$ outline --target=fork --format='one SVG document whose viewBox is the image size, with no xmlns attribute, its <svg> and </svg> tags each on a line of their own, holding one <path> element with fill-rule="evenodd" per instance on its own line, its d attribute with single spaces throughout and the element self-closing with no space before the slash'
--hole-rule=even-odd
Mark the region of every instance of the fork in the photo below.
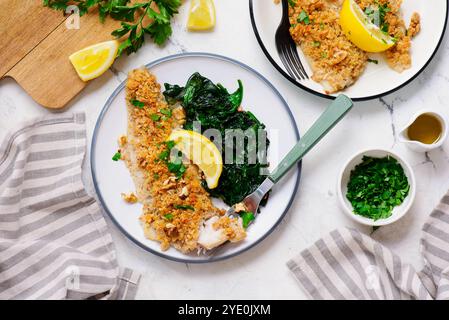
<svg viewBox="0 0 449 320">
<path fill-rule="evenodd" d="M 350 110 L 353 106 L 352 100 L 345 95 L 341 94 L 331 103 L 312 126 L 281 161 L 275 169 L 262 183 L 255 191 L 243 199 L 241 203 L 243 203 L 248 211 L 252 212 L 256 218 L 259 206 L 261 201 L 271 188 L 296 164 L 336 125 Z M 225 214 L 233 217 L 240 217 L 236 210 L 236 204 L 228 209 Z M 210 256 L 214 255 L 219 247 L 211 250 L 208 254 Z M 254 220 L 248 223 L 249 226 Z"/>
<path fill-rule="evenodd" d="M 280 58 L 289 75 L 296 80 L 304 80 L 309 78 L 304 68 L 300 59 L 297 51 L 297 47 L 291 36 L 289 31 L 290 27 L 289 17 L 288 13 L 289 5 L 288 0 L 282 0 L 282 18 L 275 35 L 275 41 L 277 50 Z"/>
</svg>

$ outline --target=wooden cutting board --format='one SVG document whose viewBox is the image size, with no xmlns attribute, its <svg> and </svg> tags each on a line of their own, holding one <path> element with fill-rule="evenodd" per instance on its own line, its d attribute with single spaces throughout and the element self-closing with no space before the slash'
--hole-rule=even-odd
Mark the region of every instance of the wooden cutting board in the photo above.
<svg viewBox="0 0 449 320">
<path fill-rule="evenodd" d="M 80 20 L 79 29 L 69 29 L 66 25 L 67 15 L 63 16 L 62 12 L 43 7 L 42 0 L 0 0 L 0 80 L 5 77 L 11 77 L 38 103 L 45 107 L 55 109 L 62 108 L 88 84 L 80 80 L 68 59 L 69 55 L 87 46 L 114 38 L 110 34 L 113 30 L 119 27 L 120 23 L 108 18 L 104 24 L 99 22 L 98 14 L 94 11 L 82 16 Z"/>
</svg>

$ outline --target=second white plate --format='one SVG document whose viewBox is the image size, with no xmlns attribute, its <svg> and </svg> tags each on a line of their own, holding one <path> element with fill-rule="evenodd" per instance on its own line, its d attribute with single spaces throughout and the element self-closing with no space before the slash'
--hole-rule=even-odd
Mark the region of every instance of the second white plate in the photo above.
<svg viewBox="0 0 449 320">
<path fill-rule="evenodd" d="M 404 0 L 402 7 L 403 14 L 407 25 L 413 12 L 419 12 L 421 19 L 421 32 L 412 40 L 412 67 L 400 73 L 391 70 L 381 56 L 372 56 L 379 60 L 379 64 L 368 63 L 367 68 L 357 81 L 357 82 L 342 92 L 356 101 L 373 99 L 393 92 L 406 85 L 420 74 L 432 59 L 441 43 L 446 28 L 448 12 L 448 0 L 432 0 L 430 5 L 429 1 L 416 0 Z M 285 77 L 299 87 L 316 95 L 327 98 L 332 98 L 337 95 L 326 95 L 321 85 L 310 79 L 298 81 L 289 76 L 279 57 L 275 43 L 275 33 L 281 20 L 282 4 L 276 5 L 270 0 L 249 0 L 250 14 L 253 29 L 257 39 L 264 53 L 276 69 Z M 312 73 L 301 50 L 297 50 L 309 77 Z"/>
</svg>

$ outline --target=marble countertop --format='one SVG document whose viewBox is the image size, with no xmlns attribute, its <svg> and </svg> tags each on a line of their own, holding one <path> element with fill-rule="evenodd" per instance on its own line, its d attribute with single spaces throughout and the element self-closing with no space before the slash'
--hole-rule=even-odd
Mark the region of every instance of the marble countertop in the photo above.
<svg viewBox="0 0 449 320">
<path fill-rule="evenodd" d="M 414 112 L 423 108 L 433 109 L 449 116 L 449 40 L 446 35 L 438 53 L 424 72 L 405 88 L 383 98 L 357 104 L 354 108 L 329 135 L 312 150 L 303 161 L 303 171 L 298 194 L 287 216 L 276 230 L 265 240 L 254 248 L 231 260 L 203 265 L 183 264 L 166 260 L 144 251 L 123 236 L 106 216 L 116 246 L 120 264 L 137 270 L 143 274 L 137 298 L 142 299 L 297 299 L 306 298 L 285 264 L 287 260 L 333 229 L 344 227 L 356 228 L 366 233 L 373 232 L 370 228 L 356 224 L 347 218 L 339 207 L 335 191 L 337 175 L 345 160 L 354 153 L 365 147 L 391 148 L 406 158 L 414 169 L 417 180 L 417 197 L 411 210 L 404 218 L 392 225 L 383 227 L 371 234 L 374 238 L 393 250 L 407 262 L 420 269 L 422 265 L 419 247 L 422 226 L 429 213 L 449 187 L 449 140 L 441 148 L 425 154 L 411 152 L 401 143 L 397 141 L 398 130 L 407 123 Z M 174 23 L 174 34 L 166 46 L 160 48 L 148 42 L 138 53 L 126 58 L 120 58 L 108 72 L 94 81 L 61 112 L 67 113 L 82 111 L 86 112 L 88 136 L 90 140 L 97 117 L 106 100 L 131 69 L 167 55 L 183 52 L 211 52 L 237 59 L 259 71 L 274 84 L 290 105 L 300 130 L 303 134 L 326 107 L 328 101 L 305 92 L 291 84 L 280 75 L 264 56 L 255 38 L 250 24 L 248 2 L 240 0 L 216 0 L 217 26 L 213 32 L 199 33 L 186 32 L 187 4 L 182 9 Z M 7 130 L 23 120 L 53 112 L 40 107 L 12 79 L 3 79 L 0 83 L 0 138 L 4 137 Z M 89 164 L 85 162 L 85 181 L 88 191 L 93 193 Z"/>
</svg>

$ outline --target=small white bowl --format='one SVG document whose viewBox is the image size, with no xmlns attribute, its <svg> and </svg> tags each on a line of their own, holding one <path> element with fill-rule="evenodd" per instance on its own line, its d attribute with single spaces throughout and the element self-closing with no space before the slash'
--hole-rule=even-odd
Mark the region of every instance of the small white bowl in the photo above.
<svg viewBox="0 0 449 320">
<path fill-rule="evenodd" d="M 382 226 L 390 224 L 398 220 L 408 212 L 414 200 L 416 191 L 416 186 L 415 177 L 412 169 L 408 163 L 401 157 L 392 151 L 381 149 L 367 149 L 352 156 L 343 167 L 339 175 L 337 186 L 337 192 L 340 204 L 348 216 L 355 221 L 362 224 L 372 226 Z M 368 156 L 381 158 L 386 156 L 390 156 L 396 159 L 401 164 L 407 177 L 410 188 L 409 193 L 400 206 L 394 207 L 392 214 L 389 218 L 384 219 L 380 219 L 376 221 L 373 220 L 354 213 L 352 205 L 346 197 L 347 190 L 347 186 L 351 172 L 357 164 L 361 163 L 363 156 Z"/>
</svg>

